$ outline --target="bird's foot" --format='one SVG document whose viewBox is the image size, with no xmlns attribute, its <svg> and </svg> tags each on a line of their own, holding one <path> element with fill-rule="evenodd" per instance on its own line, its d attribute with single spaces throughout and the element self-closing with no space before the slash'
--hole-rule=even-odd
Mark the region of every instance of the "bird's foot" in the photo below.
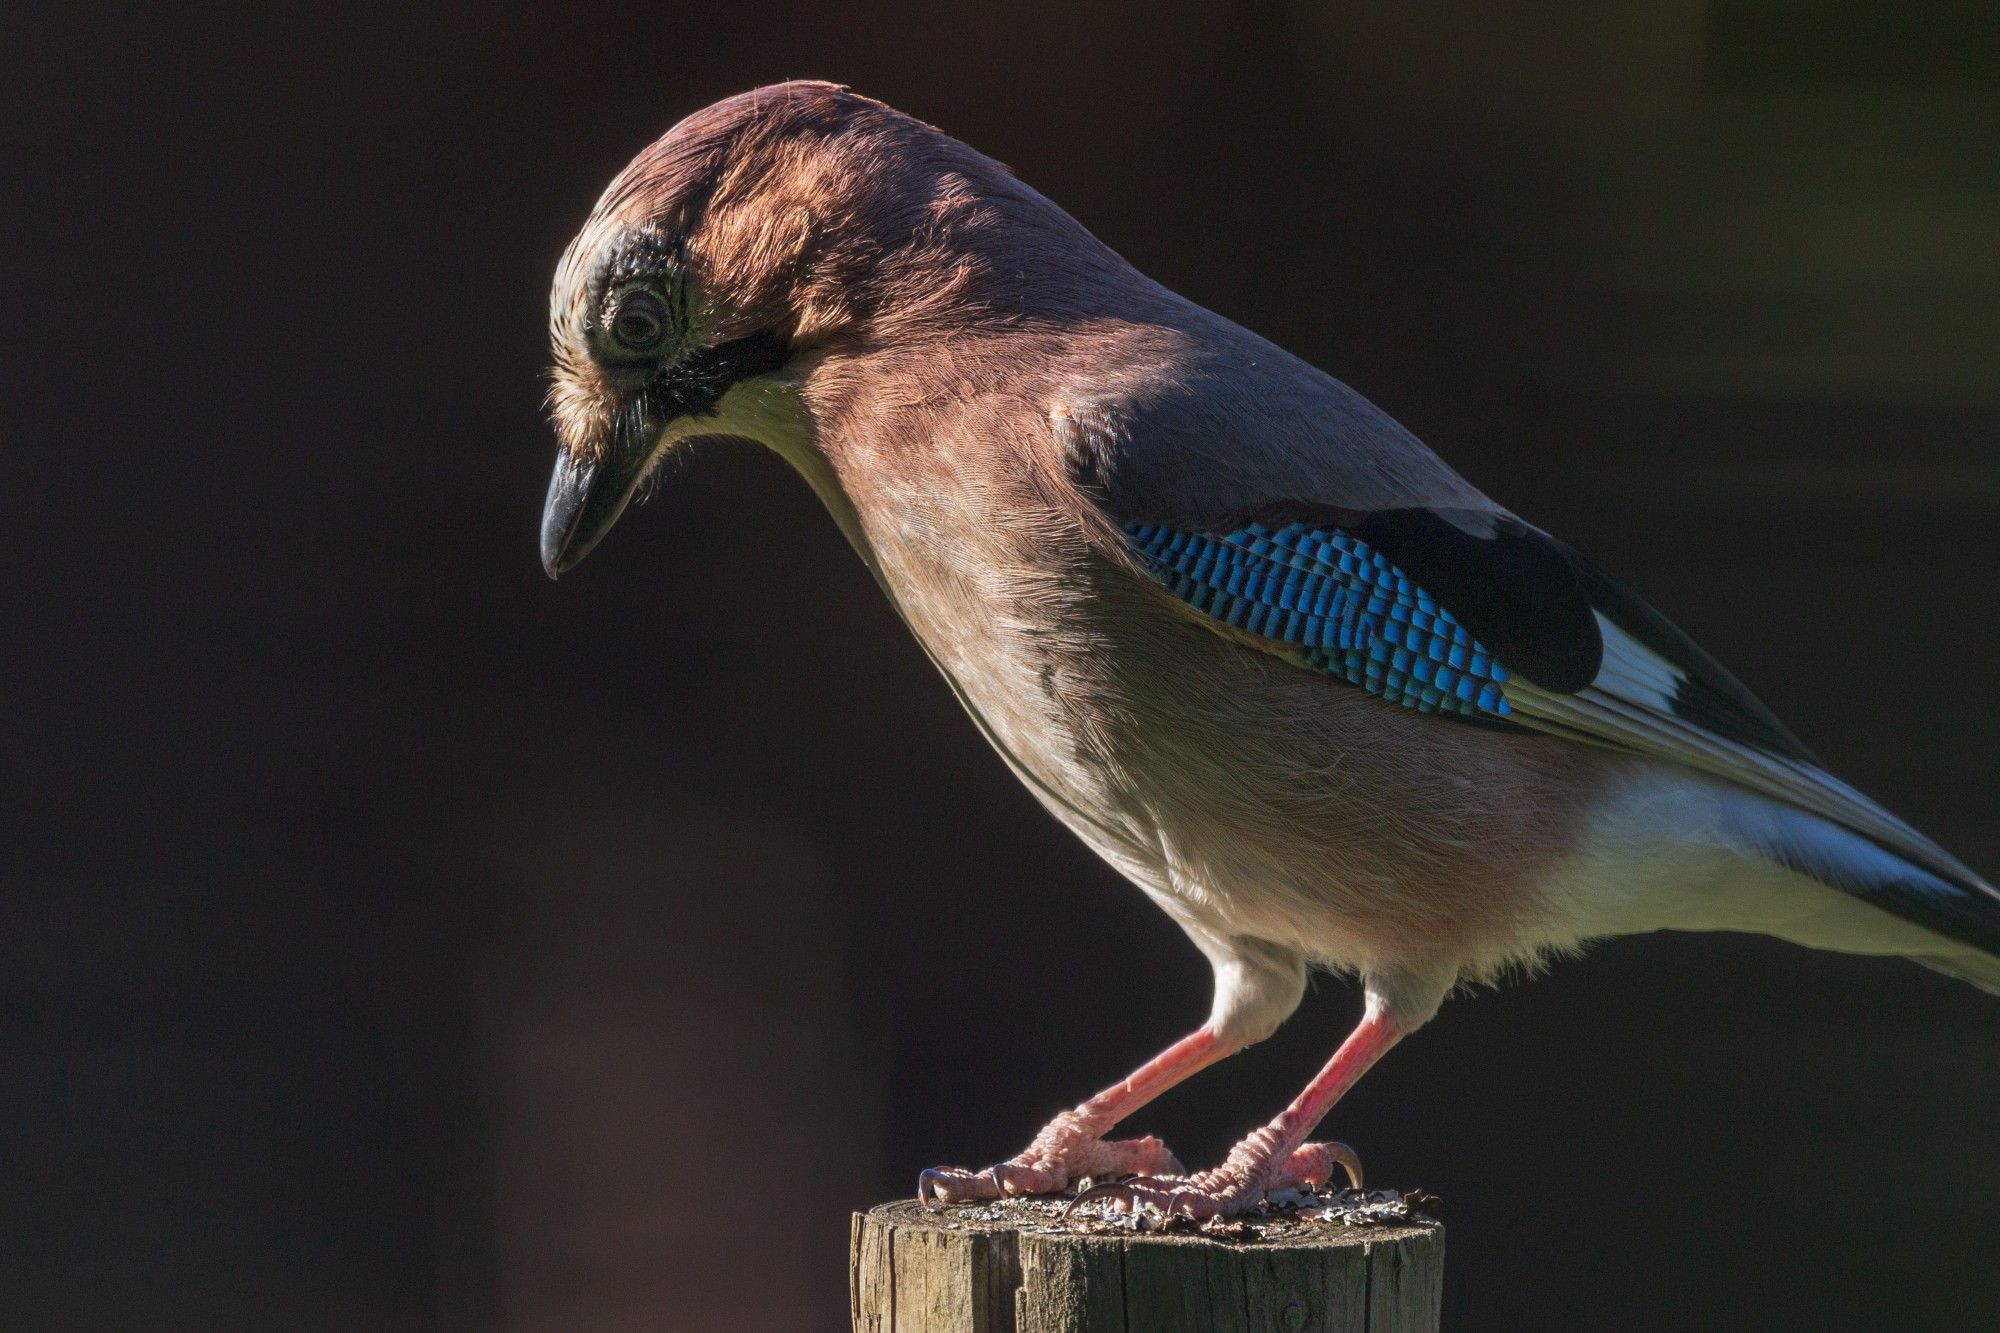
<svg viewBox="0 0 2000 1333">
<path fill-rule="evenodd" d="M 1168 1218 L 1179 1216 L 1199 1222 L 1218 1217 L 1234 1217 L 1255 1208 L 1269 1193 L 1310 1183 L 1316 1187 L 1327 1184 L 1336 1166 L 1344 1171 L 1353 1189 L 1363 1187 L 1362 1167 L 1354 1150 L 1343 1142 L 1306 1143 L 1274 1164 L 1271 1151 L 1255 1136 L 1236 1147 L 1220 1167 L 1190 1175 L 1144 1176 L 1095 1188 L 1079 1196 L 1071 1208 L 1087 1202 L 1099 1202 L 1112 1212 L 1135 1214 L 1151 1211 Z"/>
<path fill-rule="evenodd" d="M 1185 1169 L 1161 1140 L 1153 1137 L 1111 1141 L 1100 1136 L 1104 1129 L 1074 1111 L 1065 1111 L 1040 1132 L 1028 1148 L 1010 1160 L 979 1171 L 950 1167 L 933 1168 L 919 1174 L 919 1199 L 928 1204 L 1062 1192 L 1072 1181 L 1107 1176 L 1177 1174 Z"/>
</svg>

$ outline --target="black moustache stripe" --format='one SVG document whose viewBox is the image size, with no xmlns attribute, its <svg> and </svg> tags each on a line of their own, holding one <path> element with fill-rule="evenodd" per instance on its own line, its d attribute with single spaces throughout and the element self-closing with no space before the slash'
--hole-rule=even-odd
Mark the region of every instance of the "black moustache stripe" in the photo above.
<svg viewBox="0 0 2000 1333">
<path fill-rule="evenodd" d="M 680 417 L 713 415 L 720 400 L 739 381 L 780 369 L 790 358 L 794 350 L 786 338 L 769 331 L 756 333 L 703 350 L 670 367 L 646 389 L 648 414 L 654 422 L 663 424 Z"/>
</svg>

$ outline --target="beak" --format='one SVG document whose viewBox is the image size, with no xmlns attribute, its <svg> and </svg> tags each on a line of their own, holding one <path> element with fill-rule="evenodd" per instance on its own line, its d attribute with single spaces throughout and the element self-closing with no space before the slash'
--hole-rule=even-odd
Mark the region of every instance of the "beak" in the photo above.
<svg viewBox="0 0 2000 1333">
<path fill-rule="evenodd" d="M 540 535 L 541 558 L 544 569 L 552 580 L 575 566 L 593 549 L 619 518 L 637 490 L 650 460 L 650 450 L 631 447 L 626 441 L 614 440 L 612 450 L 603 459 L 592 459 L 564 450 L 557 459 L 546 497 Z"/>
<path fill-rule="evenodd" d="M 645 411 L 616 412 L 599 448 L 578 450 L 565 446 L 556 463 L 547 494 L 540 538 L 542 565 L 553 579 L 577 565 L 617 522 L 649 470 L 669 429 L 686 417 L 714 418 L 719 402 L 737 381 L 779 369 L 790 354 L 789 343 L 769 332 L 753 334 L 705 350 L 681 362 L 644 404 Z"/>
</svg>

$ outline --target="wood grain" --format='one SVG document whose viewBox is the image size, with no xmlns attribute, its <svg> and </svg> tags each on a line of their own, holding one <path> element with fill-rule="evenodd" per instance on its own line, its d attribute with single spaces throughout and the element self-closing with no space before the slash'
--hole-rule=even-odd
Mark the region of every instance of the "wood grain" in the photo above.
<svg viewBox="0 0 2000 1333">
<path fill-rule="evenodd" d="M 1197 1235 L 1077 1234 L 1051 1227 L 1040 1217 L 971 1220 L 963 1209 L 928 1212 L 914 1200 L 884 1205 L 853 1218 L 850 1263 L 851 1310 L 856 1333 L 1232 1333 L 1437 1333 L 1443 1274 L 1444 1228 L 1434 1223 L 1401 1227 L 1320 1228 L 1275 1239 L 1235 1242 Z"/>
</svg>

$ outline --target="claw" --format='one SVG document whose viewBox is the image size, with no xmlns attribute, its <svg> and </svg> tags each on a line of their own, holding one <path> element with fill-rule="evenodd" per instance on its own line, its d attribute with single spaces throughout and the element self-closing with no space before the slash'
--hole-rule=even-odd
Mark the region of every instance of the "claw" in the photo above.
<svg viewBox="0 0 2000 1333">
<path fill-rule="evenodd" d="M 928 1210 L 935 1210 L 943 1205 L 975 1198 L 998 1198 L 1005 1192 L 999 1180 L 996 1167 L 986 1172 L 974 1173 L 954 1168 L 931 1168 L 920 1172 L 917 1196 Z"/>
<path fill-rule="evenodd" d="M 1240 1206 L 1225 1195 L 1191 1179 L 1139 1176 L 1126 1181 L 1119 1181 L 1084 1191 L 1063 1211 L 1066 1216 L 1080 1204 L 1093 1199 L 1109 1199 L 1123 1204 L 1125 1213 L 1136 1213 L 1149 1205 L 1164 1217 L 1187 1217 L 1193 1221 L 1204 1221 L 1222 1214 L 1240 1212 Z"/>
<path fill-rule="evenodd" d="M 1255 1159 L 1233 1159 L 1218 1169 L 1190 1176 L 1183 1172 L 1140 1175 L 1094 1187 L 1078 1194 L 1065 1209 L 1066 1216 L 1087 1202 L 1107 1204 L 1111 1209 L 1136 1214 L 1145 1209 L 1155 1210 L 1165 1218 L 1185 1217 L 1198 1223 L 1219 1216 L 1235 1216 L 1253 1208 L 1271 1191 L 1291 1188 L 1308 1181 L 1317 1186 L 1327 1183 L 1336 1165 L 1344 1171 L 1355 1189 L 1364 1188 L 1362 1167 L 1356 1151 L 1342 1142 L 1307 1143 L 1293 1152 L 1275 1172 L 1261 1166 Z"/>
<path fill-rule="evenodd" d="M 1074 1196 L 1063 1210 L 1063 1217 L 1069 1217 L 1081 1204 L 1121 1194 L 1127 1203 L 1136 1202 L 1136 1196 L 1128 1187 L 1129 1182 L 1120 1181 L 1097 1185 Z"/>
<path fill-rule="evenodd" d="M 1335 1164 L 1342 1169 L 1350 1182 L 1351 1188 L 1358 1190 L 1364 1188 L 1363 1168 L 1357 1153 L 1350 1145 L 1336 1141 L 1307 1144 L 1295 1151 L 1271 1183 L 1271 1188 L 1276 1189 L 1291 1187 L 1303 1182 L 1311 1182 L 1316 1187 L 1328 1184 Z"/>
<path fill-rule="evenodd" d="M 1125 1206 L 1124 1210 L 1136 1213 L 1145 1205 L 1150 1205 L 1168 1218 L 1179 1214 L 1198 1221 L 1220 1210 L 1222 1205 L 1199 1188 L 1184 1188 L 1189 1182 L 1172 1178 L 1150 1177 L 1135 1177 L 1128 1180 L 1108 1183 L 1079 1194 L 1063 1212 L 1067 1216 L 1083 1203 L 1096 1200 L 1115 1200 Z"/>
<path fill-rule="evenodd" d="M 1089 1177 L 1122 1176 L 1134 1173 L 1183 1174 L 1179 1160 L 1157 1138 L 1106 1140 L 1090 1137 L 1051 1140 L 1047 1132 L 1030 1149 L 1015 1158 L 978 1172 L 945 1166 L 920 1172 L 917 1197 L 928 1206 L 978 1199 L 996 1199 L 1061 1193 L 1071 1181 Z"/>
<path fill-rule="evenodd" d="M 1355 1150 L 1344 1142 L 1333 1141 L 1324 1145 L 1331 1157 L 1341 1165 L 1349 1180 L 1352 1189 L 1361 1190 L 1365 1188 L 1363 1167 Z"/>
</svg>

